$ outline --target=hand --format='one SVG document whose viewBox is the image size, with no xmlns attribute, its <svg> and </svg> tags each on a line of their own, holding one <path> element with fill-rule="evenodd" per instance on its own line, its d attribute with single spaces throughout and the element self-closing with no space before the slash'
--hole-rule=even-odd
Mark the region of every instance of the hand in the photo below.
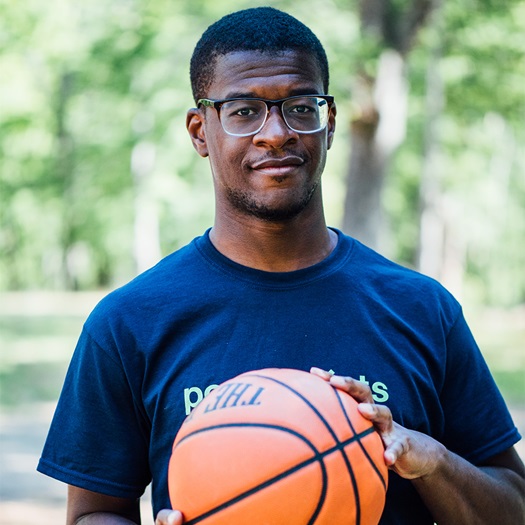
<svg viewBox="0 0 525 525">
<path fill-rule="evenodd" d="M 314 367 L 310 372 L 329 382 L 333 386 L 349 394 L 359 403 L 358 410 L 364 417 L 373 423 L 381 438 L 385 447 L 384 458 L 386 465 L 400 476 L 407 479 L 414 479 L 429 476 L 435 472 L 440 462 L 446 453 L 445 447 L 431 437 L 419 432 L 407 429 L 393 421 L 392 414 L 388 406 L 375 404 L 369 386 L 350 377 L 338 376 Z"/>
<path fill-rule="evenodd" d="M 181 512 L 177 510 L 164 509 L 164 510 L 159 511 L 154 525 L 183 525 L 183 517 Z"/>
</svg>

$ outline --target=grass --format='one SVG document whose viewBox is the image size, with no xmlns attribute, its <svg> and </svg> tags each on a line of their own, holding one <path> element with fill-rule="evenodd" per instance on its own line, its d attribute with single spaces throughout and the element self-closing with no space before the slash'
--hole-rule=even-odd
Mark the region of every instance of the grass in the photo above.
<svg viewBox="0 0 525 525">
<path fill-rule="evenodd" d="M 521 407 L 525 406 L 525 306 L 510 310 L 485 310 L 478 313 L 470 322 L 471 327 L 483 354 L 493 374 L 494 378 L 507 402 Z"/>
<path fill-rule="evenodd" d="M 0 406 L 6 408 L 28 403 L 57 400 L 68 364 L 83 322 L 83 318 L 68 316 L 24 316 L 0 315 Z"/>
</svg>

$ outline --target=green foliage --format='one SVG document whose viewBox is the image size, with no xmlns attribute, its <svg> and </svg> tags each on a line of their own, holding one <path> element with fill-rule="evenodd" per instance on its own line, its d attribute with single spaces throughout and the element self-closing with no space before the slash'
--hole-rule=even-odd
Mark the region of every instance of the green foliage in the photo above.
<svg viewBox="0 0 525 525">
<path fill-rule="evenodd" d="M 417 220 L 420 176 L 424 159 L 422 155 L 426 114 L 425 97 L 427 86 L 426 72 L 432 53 L 438 52 L 439 75 L 443 83 L 444 99 L 443 110 L 438 120 L 439 180 L 451 234 L 463 252 L 467 298 L 490 304 L 503 305 L 518 304 L 525 301 L 525 187 L 523 146 L 525 142 L 523 119 L 525 115 L 525 92 L 522 85 L 525 77 L 525 10 L 522 2 L 508 1 L 504 7 L 499 3 L 477 0 L 456 0 L 445 2 L 440 22 L 426 28 L 409 58 L 411 92 L 408 137 L 393 164 L 386 196 L 386 203 L 396 236 L 396 258 L 408 264 L 414 263 L 417 244 Z"/>
<path fill-rule="evenodd" d="M 114 285 L 134 276 L 133 244 L 137 197 L 143 194 L 154 206 L 159 219 L 161 250 L 164 255 L 180 246 L 212 224 L 213 196 L 208 163 L 195 154 L 185 131 L 185 111 L 193 104 L 188 77 L 189 56 L 201 32 L 216 19 L 231 10 L 253 6 L 252 2 L 227 0 L 153 0 L 95 0 L 82 4 L 68 0 L 12 2 L 0 0 L 0 239 L 0 289 L 37 288 L 89 288 Z M 477 297 L 487 302 L 514 303 L 525 300 L 524 204 L 525 190 L 523 158 L 525 99 L 521 81 L 525 76 L 525 8 L 522 2 L 510 0 L 505 5 L 489 0 L 452 0 L 444 3 L 440 28 L 430 25 L 421 35 L 408 59 L 411 91 L 408 137 L 392 164 L 385 200 L 393 232 L 392 246 L 397 260 L 413 265 L 417 245 L 418 200 L 425 120 L 426 66 L 433 50 L 440 48 L 439 71 L 445 87 L 445 105 L 439 123 L 441 183 L 465 246 L 467 277 Z M 351 117 L 353 74 L 359 69 L 373 75 L 383 43 L 361 33 L 356 1 L 274 0 L 266 3 L 289 11 L 314 29 L 325 45 L 331 65 L 331 93 L 337 97 L 338 135 L 330 155 L 325 184 L 326 213 L 332 225 L 340 222 L 344 190 L 343 182 L 348 160 L 348 123 Z M 131 159 L 142 162 L 152 160 L 147 176 L 137 176 Z M 399 11 L 407 4 L 400 0 L 391 4 Z"/>
</svg>

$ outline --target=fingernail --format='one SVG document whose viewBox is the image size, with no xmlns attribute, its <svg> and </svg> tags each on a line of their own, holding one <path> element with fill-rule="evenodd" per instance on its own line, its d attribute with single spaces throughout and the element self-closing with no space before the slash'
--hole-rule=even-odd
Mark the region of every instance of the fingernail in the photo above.
<svg viewBox="0 0 525 525">
<path fill-rule="evenodd" d="M 368 415 L 371 416 L 375 414 L 375 409 L 373 405 L 368 403 L 360 403 L 358 406 L 359 411 L 364 415 Z"/>
<path fill-rule="evenodd" d="M 346 381 L 344 377 L 340 376 L 334 376 L 336 375 L 332 376 L 331 375 L 330 382 L 333 386 L 341 387 L 345 387 L 346 385 Z"/>
<path fill-rule="evenodd" d="M 312 373 L 321 377 L 328 380 L 331 376 L 331 373 L 320 368 L 316 367 L 311 367 L 310 369 L 310 373 Z"/>
<path fill-rule="evenodd" d="M 395 464 L 397 458 L 396 458 L 394 454 L 389 451 L 385 451 L 384 456 L 385 463 L 387 466 L 391 466 Z"/>
<path fill-rule="evenodd" d="M 176 511 L 170 513 L 167 520 L 170 525 L 174 524 L 175 523 L 179 520 L 180 516 L 180 513 Z"/>
</svg>

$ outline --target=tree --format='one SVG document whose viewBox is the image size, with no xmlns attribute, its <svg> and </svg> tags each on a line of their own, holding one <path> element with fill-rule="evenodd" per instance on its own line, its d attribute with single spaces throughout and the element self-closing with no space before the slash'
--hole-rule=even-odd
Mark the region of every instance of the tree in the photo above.
<svg viewBox="0 0 525 525">
<path fill-rule="evenodd" d="M 354 96 L 355 106 L 351 124 L 351 156 L 347 175 L 346 192 L 342 229 L 377 250 L 381 245 L 382 211 L 381 198 L 386 174 L 391 156 L 403 141 L 405 134 L 407 117 L 408 89 L 406 65 L 407 56 L 413 45 L 418 32 L 424 25 L 438 0 L 413 0 L 409 1 L 383 0 L 361 0 L 359 4 L 361 25 L 365 47 L 355 80 Z M 376 60 L 364 60 L 365 56 L 376 55 Z M 373 62 L 374 70 L 370 67 Z"/>
<path fill-rule="evenodd" d="M 0 2 L 0 289 L 114 286 L 132 277 L 141 269 L 200 234 L 213 220 L 213 197 L 208 165 L 193 152 L 184 125 L 186 109 L 192 105 L 187 65 L 194 45 L 207 25 L 229 11 L 251 6 L 249 0 L 185 0 L 180 2 L 136 0 L 123 2 L 55 0 L 44 2 Z M 524 145 L 525 5 L 522 0 L 448 0 L 437 10 L 439 0 L 333 0 L 320 4 L 314 0 L 271 0 L 270 4 L 290 12 L 312 28 L 324 44 L 331 64 L 331 94 L 336 96 L 338 120 L 335 142 L 328 159 L 323 188 L 328 221 L 337 226 L 345 214 L 346 230 L 374 246 L 381 242 L 381 212 L 389 222 L 389 255 L 404 265 L 416 266 L 446 282 L 451 262 L 482 301 L 510 305 L 525 300 L 525 173 Z M 423 264 L 424 252 L 436 267 L 433 271 Z M 424 223 L 434 225 L 439 237 L 431 236 Z M 351 164 L 347 159 L 352 144 Z"/>
</svg>

